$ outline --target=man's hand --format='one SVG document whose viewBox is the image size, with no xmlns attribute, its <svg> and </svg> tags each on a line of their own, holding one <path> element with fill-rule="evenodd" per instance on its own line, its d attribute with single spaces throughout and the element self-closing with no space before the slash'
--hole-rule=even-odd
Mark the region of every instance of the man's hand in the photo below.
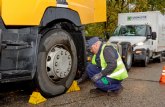
<svg viewBox="0 0 165 107">
<path fill-rule="evenodd" d="M 91 79 L 94 83 L 95 82 L 101 78 L 103 76 L 102 73 L 97 73 L 99 74 L 95 74 Z"/>
</svg>

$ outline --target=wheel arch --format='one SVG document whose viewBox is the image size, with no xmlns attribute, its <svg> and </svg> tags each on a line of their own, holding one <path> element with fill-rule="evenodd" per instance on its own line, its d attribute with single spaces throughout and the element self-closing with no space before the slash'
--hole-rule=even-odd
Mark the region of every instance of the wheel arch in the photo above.
<svg viewBox="0 0 165 107">
<path fill-rule="evenodd" d="M 51 7 L 47 8 L 44 14 L 40 23 L 40 26 L 48 26 L 46 25 L 52 22 L 59 20 L 67 20 L 73 23 L 77 26 L 81 26 L 81 22 L 79 14 L 75 11 L 70 9 L 64 8 L 58 8 Z"/>
<path fill-rule="evenodd" d="M 85 70 L 86 62 L 86 56 L 85 52 L 86 52 L 85 42 L 84 31 L 83 33 L 84 28 L 81 24 L 80 18 L 78 13 L 75 11 L 69 9 L 59 8 L 48 8 L 45 13 L 43 17 L 41 22 L 40 27 L 39 33 L 41 34 L 41 38 L 49 31 L 53 29 L 62 29 L 68 32 L 71 36 L 75 44 L 77 50 L 78 66 L 77 74 L 80 75 Z M 64 12 L 67 14 L 62 14 L 60 13 Z M 51 14 L 55 14 L 51 16 Z"/>
</svg>

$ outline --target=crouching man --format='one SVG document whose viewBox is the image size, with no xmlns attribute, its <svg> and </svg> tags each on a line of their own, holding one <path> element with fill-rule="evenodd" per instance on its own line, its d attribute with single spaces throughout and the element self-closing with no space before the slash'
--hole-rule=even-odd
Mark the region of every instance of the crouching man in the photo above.
<svg viewBox="0 0 165 107">
<path fill-rule="evenodd" d="M 97 92 L 101 90 L 101 91 L 111 93 L 109 92 L 117 93 L 121 92 L 121 91 L 123 88 L 121 84 L 122 80 L 128 77 L 127 71 L 118 52 L 117 51 L 110 43 L 102 43 L 99 39 L 98 37 L 93 37 L 87 41 L 88 47 L 90 50 L 94 55 L 92 59 L 92 62 L 87 65 L 87 73 L 89 77 L 94 83 L 96 87 L 96 89 L 91 89 L 90 92 L 93 93 Z"/>
</svg>

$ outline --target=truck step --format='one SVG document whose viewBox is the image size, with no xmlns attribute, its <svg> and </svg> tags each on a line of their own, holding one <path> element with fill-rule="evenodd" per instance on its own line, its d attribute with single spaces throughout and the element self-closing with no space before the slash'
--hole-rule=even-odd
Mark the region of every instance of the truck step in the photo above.
<svg viewBox="0 0 165 107">
<path fill-rule="evenodd" d="M 16 47 L 17 46 L 16 50 L 17 49 L 21 49 L 30 48 L 32 47 L 32 44 L 29 45 L 27 42 L 21 41 L 17 42 L 15 41 L 5 40 L 7 41 L 2 41 L 2 45 L 1 43 L 2 49 L 5 49 L 10 46 L 11 47 Z"/>
<path fill-rule="evenodd" d="M 7 71 L 0 71 L 0 80 L 1 84 L 3 82 L 12 82 L 16 80 L 18 80 L 18 78 L 23 79 L 28 78 L 26 79 L 31 79 L 31 72 L 28 70 L 9 70 Z"/>
</svg>

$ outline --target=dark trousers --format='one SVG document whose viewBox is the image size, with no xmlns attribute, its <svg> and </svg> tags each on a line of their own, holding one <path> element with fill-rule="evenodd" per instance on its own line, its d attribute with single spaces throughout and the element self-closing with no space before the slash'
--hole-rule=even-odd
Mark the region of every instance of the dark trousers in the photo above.
<svg viewBox="0 0 165 107">
<path fill-rule="evenodd" d="M 100 79 L 94 83 L 96 87 L 104 91 L 105 91 L 112 90 L 110 91 L 119 90 L 121 87 L 121 81 L 119 81 L 114 79 L 108 78 L 110 77 L 105 77 L 108 81 L 109 83 L 107 85 L 103 83 L 101 79 Z M 87 67 L 87 71 L 89 78 L 91 78 L 96 74 L 100 72 L 101 72 L 101 68 L 97 67 L 97 66 L 90 63 L 88 63 Z"/>
</svg>

